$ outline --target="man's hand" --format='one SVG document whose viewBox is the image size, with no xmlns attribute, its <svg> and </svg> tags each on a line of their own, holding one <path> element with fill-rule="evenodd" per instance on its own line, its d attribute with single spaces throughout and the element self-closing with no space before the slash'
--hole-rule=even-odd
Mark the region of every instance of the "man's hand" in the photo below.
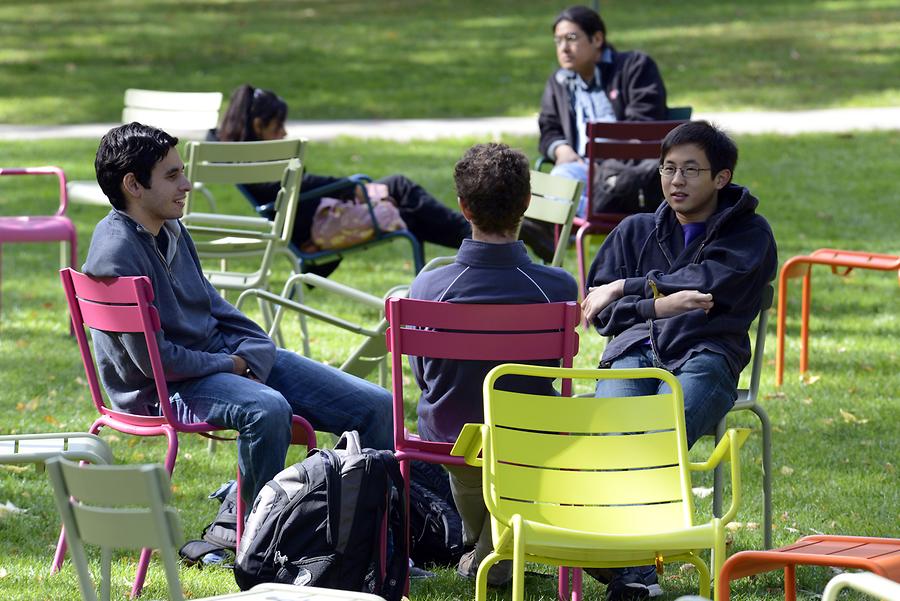
<svg viewBox="0 0 900 601">
<path fill-rule="evenodd" d="M 248 372 L 248 364 L 245 359 L 237 355 L 230 355 L 233 362 L 233 368 L 232 373 L 243 376 L 246 376 Z"/>
<path fill-rule="evenodd" d="M 555 148 L 555 152 L 554 159 L 557 164 L 576 162 L 583 162 L 583 158 L 570 146 L 566 144 L 563 144 Z"/>
<path fill-rule="evenodd" d="M 654 306 L 657 318 L 663 318 L 678 315 L 693 310 L 700 309 L 708 313 L 713 306 L 713 299 L 711 294 L 706 293 L 702 293 L 696 290 L 684 290 L 656 299 Z"/>
<path fill-rule="evenodd" d="M 584 318 L 589 323 L 605 308 L 613 302 L 622 298 L 624 291 L 624 280 L 620 279 L 597 287 L 591 287 L 581 306 Z"/>
</svg>

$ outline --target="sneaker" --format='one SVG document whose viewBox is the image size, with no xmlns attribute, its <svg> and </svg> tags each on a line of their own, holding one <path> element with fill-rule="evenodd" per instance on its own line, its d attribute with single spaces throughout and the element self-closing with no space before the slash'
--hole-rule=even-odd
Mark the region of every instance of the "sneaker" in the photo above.
<svg viewBox="0 0 900 601">
<path fill-rule="evenodd" d="M 655 569 L 651 566 L 641 566 L 621 569 L 616 571 L 615 577 L 608 584 L 606 593 L 608 601 L 640 601 L 651 597 L 650 589 L 647 582 L 652 579 L 646 568 L 653 568 L 653 583 L 658 589 L 658 585 L 655 581 Z"/>
<path fill-rule="evenodd" d="M 487 583 L 489 587 L 500 587 L 504 586 L 510 582 L 512 578 L 512 564 L 511 560 L 502 560 L 491 567 L 488 574 Z M 476 557 L 475 549 L 463 554 L 459 561 L 457 569 L 457 574 L 462 577 L 468 579 L 475 579 L 480 562 Z"/>
<path fill-rule="evenodd" d="M 639 566 L 631 569 L 640 576 L 641 580 L 648 588 L 651 598 L 661 596 L 664 592 L 658 582 L 658 574 L 654 565 L 648 565 L 644 566 Z"/>
</svg>

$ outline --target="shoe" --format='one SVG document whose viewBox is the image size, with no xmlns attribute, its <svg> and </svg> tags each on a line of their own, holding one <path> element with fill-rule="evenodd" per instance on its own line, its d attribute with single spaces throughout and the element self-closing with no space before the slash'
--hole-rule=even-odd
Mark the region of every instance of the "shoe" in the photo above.
<svg viewBox="0 0 900 601">
<path fill-rule="evenodd" d="M 521 227 L 519 235 L 519 239 L 526 243 L 540 259 L 546 263 L 552 262 L 555 251 L 553 225 L 546 223 L 524 218 Z"/>
<path fill-rule="evenodd" d="M 658 594 L 662 593 L 656 580 L 656 574 L 654 566 L 641 566 L 615 570 L 616 574 L 607 586 L 606 596 L 608 601 L 640 601 L 651 597 L 650 586 L 646 583 L 650 581 L 659 590 Z M 649 571 L 652 570 L 652 577 Z"/>
<path fill-rule="evenodd" d="M 648 588 L 651 598 L 661 596 L 663 591 L 658 582 L 658 574 L 654 565 L 648 565 L 644 566 L 639 566 L 631 569 L 639 575 L 641 580 Z"/>
<path fill-rule="evenodd" d="M 512 578 L 512 564 L 511 560 L 502 560 L 491 567 L 488 573 L 487 584 L 491 587 L 502 587 L 508 584 Z M 467 553 L 463 554 L 459 561 L 457 569 L 457 574 L 462 577 L 468 579 L 475 579 L 481 560 L 476 558 L 475 548 Z"/>
</svg>

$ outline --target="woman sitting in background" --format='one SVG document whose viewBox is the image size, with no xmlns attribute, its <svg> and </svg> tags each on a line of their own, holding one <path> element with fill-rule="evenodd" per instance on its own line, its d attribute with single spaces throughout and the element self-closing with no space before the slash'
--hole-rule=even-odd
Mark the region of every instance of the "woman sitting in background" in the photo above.
<svg viewBox="0 0 900 601">
<path fill-rule="evenodd" d="M 471 236 L 471 227 L 461 214 L 452 210 L 429 194 L 426 190 L 403 175 L 395 174 L 375 180 L 373 189 L 377 196 L 389 196 L 395 201 L 401 217 L 410 232 L 423 242 L 429 242 L 458 249 L 463 239 Z M 283 139 L 286 135 L 285 124 L 288 108 L 286 102 L 273 92 L 245 84 L 238 87 L 232 93 L 229 106 L 222 118 L 217 130 L 210 130 L 209 140 L 228 141 L 262 141 Z M 316 198 L 300 203 L 291 241 L 306 252 L 318 250 L 310 239 L 312 222 L 321 198 Z M 244 185 L 258 206 L 274 202 L 280 183 Z M 318 175 L 306 172 L 302 179 L 301 190 L 305 193 L 338 181 L 341 177 Z M 343 190 L 329 192 L 329 196 L 349 200 L 363 193 L 353 185 Z M 331 272 L 337 265 L 331 263 L 321 266 L 322 271 Z M 328 264 L 332 269 L 325 269 Z"/>
</svg>

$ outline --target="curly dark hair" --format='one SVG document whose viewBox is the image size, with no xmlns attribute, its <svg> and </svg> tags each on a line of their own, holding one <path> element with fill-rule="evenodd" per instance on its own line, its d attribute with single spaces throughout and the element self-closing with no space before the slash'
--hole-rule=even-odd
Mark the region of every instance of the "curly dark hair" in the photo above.
<svg viewBox="0 0 900 601">
<path fill-rule="evenodd" d="M 169 151 L 178 145 L 178 139 L 157 128 L 135 122 L 110 129 L 102 138 L 96 154 L 95 163 L 95 170 L 98 183 L 113 207 L 119 210 L 126 210 L 126 200 L 122 190 L 123 178 L 129 173 L 133 173 L 139 184 L 145 188 L 150 188 L 152 170 L 157 163 L 166 157 Z"/>
<path fill-rule="evenodd" d="M 473 224 L 482 231 L 493 234 L 505 234 L 516 231 L 529 202 L 531 193 L 529 165 L 526 156 L 521 152 L 501 143 L 486 143 L 472 146 L 455 165 L 454 178 L 458 197 L 465 201 L 471 214 Z"/>
</svg>

